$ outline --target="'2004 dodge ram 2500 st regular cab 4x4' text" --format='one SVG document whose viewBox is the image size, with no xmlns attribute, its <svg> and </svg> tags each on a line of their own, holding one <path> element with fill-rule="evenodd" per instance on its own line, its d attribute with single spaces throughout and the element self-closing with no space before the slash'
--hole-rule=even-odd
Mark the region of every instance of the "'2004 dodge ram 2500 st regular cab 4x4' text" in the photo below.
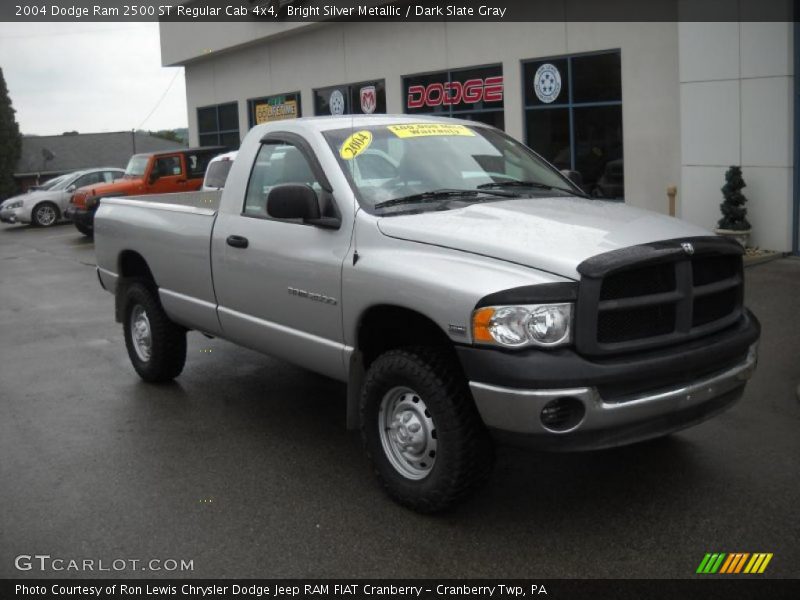
<svg viewBox="0 0 800 600">
<path fill-rule="evenodd" d="M 157 382 L 177 377 L 185 362 L 187 328 L 224 338 L 348 383 L 347 426 L 360 427 L 366 451 L 382 484 L 397 501 L 427 513 L 448 507 L 474 489 L 491 471 L 493 438 L 512 437 L 546 449 L 590 449 L 630 443 L 670 433 L 723 411 L 739 398 L 756 362 L 759 322 L 743 306 L 742 248 L 679 220 L 617 203 L 591 199 L 537 155 L 499 130 L 482 124 L 429 117 L 372 116 L 298 119 L 254 127 L 245 138 L 221 196 L 207 193 L 104 199 L 96 215 L 96 246 L 100 283 L 115 296 L 130 359 L 142 379 Z"/>
</svg>

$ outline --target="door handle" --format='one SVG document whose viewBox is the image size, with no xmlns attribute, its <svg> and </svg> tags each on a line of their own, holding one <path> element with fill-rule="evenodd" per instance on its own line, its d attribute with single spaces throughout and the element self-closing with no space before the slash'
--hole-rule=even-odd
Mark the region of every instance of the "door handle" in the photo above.
<svg viewBox="0 0 800 600">
<path fill-rule="evenodd" d="M 249 244 L 248 239 L 242 236 L 235 235 L 231 235 L 227 237 L 226 241 L 229 246 L 239 248 L 247 248 Z"/>
</svg>

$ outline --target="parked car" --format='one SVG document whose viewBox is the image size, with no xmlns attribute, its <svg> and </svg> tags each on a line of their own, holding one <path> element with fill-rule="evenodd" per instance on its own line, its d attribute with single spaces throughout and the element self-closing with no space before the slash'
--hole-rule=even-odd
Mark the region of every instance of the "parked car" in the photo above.
<svg viewBox="0 0 800 600">
<path fill-rule="evenodd" d="M 72 193 L 78 188 L 87 185 L 111 183 L 123 176 L 124 170 L 112 167 L 103 167 L 78 171 L 51 180 L 34 190 L 8 199 L 0 207 L 0 221 L 11 223 L 31 223 L 36 226 L 48 227 L 57 223 L 65 215 Z"/>
<path fill-rule="evenodd" d="M 73 195 L 66 213 L 81 233 L 91 237 L 93 233 L 93 223 L 95 211 L 102 198 L 135 195 L 160 194 L 200 190 L 208 162 L 226 148 L 219 146 L 139 154 L 132 156 L 121 179 L 112 183 L 87 186 L 77 190 Z"/>
<path fill-rule="evenodd" d="M 227 153 L 221 154 L 212 158 L 207 167 L 202 187 L 202 191 L 209 191 L 220 190 L 224 188 L 230 169 L 237 154 L 237 150 Z"/>
<path fill-rule="evenodd" d="M 417 116 L 377 115 L 301 119 L 258 125 L 246 135 L 220 199 L 209 192 L 104 200 L 96 216 L 96 256 L 101 286 L 116 295 L 116 314 L 134 370 L 147 382 L 162 382 L 180 375 L 186 359 L 186 330 L 196 330 L 266 353 L 347 383 L 347 424 L 361 429 L 366 452 L 384 488 L 400 503 L 426 513 L 447 508 L 485 481 L 492 465 L 493 437 L 552 450 L 586 450 L 639 442 L 694 425 L 729 408 L 739 399 L 756 363 L 760 323 L 743 305 L 742 247 L 699 227 L 668 216 L 588 196 L 534 152 L 493 127 L 476 122 Z M 367 156 L 369 168 L 355 168 Z"/>
</svg>

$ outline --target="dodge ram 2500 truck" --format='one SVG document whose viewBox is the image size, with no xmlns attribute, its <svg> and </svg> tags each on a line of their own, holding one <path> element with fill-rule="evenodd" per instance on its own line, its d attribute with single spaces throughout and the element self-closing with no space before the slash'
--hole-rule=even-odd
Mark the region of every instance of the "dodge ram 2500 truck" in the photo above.
<svg viewBox="0 0 800 600">
<path fill-rule="evenodd" d="M 134 368 L 144 380 L 158 383 L 178 376 L 185 363 L 187 330 L 196 330 L 278 357 L 347 383 L 347 425 L 361 430 L 366 452 L 382 485 L 398 502 L 425 513 L 443 509 L 464 497 L 487 477 L 493 460 L 493 439 L 510 439 L 553 450 L 593 449 L 631 443 L 671 433 L 720 413 L 738 400 L 755 365 L 760 324 L 743 305 L 742 250 L 738 245 L 685 222 L 615 202 L 592 199 L 532 151 L 495 128 L 478 123 L 429 117 L 387 115 L 298 119 L 256 126 L 246 136 L 221 195 L 184 194 L 103 200 L 95 218 L 98 273 L 103 287 L 116 295 L 116 312 Z"/>
</svg>

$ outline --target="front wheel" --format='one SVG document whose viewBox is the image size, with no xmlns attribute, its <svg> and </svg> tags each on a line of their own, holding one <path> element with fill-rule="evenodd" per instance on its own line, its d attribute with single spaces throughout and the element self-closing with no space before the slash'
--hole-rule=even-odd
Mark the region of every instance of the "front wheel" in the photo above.
<svg viewBox="0 0 800 600">
<path fill-rule="evenodd" d="M 146 381 L 154 383 L 170 381 L 180 374 L 185 364 L 186 356 L 186 330 L 171 321 L 163 310 L 155 290 L 142 282 L 136 282 L 123 287 L 124 299 L 123 324 L 126 346 L 130 360 L 140 377 Z"/>
<path fill-rule="evenodd" d="M 388 493 L 398 502 L 419 512 L 430 513 L 447 509 L 474 491 L 490 474 L 494 456 L 492 444 L 458 368 L 445 354 L 427 348 L 409 348 L 390 351 L 377 358 L 369 368 L 362 393 L 360 408 L 362 439 L 377 476 Z"/>
<path fill-rule="evenodd" d="M 93 236 L 93 229 L 84 225 L 80 224 L 76 222 L 74 224 L 77 230 L 85 236 L 92 238 Z"/>
<path fill-rule="evenodd" d="M 39 227 L 49 227 L 53 225 L 58 221 L 59 215 L 59 211 L 55 204 L 48 202 L 43 202 L 34 207 L 31 218 L 33 225 Z"/>
</svg>

